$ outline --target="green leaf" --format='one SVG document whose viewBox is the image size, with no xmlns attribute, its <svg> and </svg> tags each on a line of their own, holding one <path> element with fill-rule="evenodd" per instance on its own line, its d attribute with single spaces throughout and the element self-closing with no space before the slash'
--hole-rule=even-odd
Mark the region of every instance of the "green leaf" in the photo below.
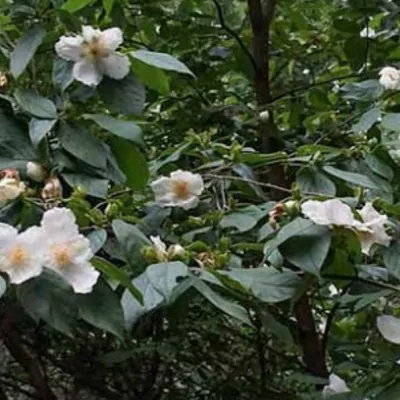
<svg viewBox="0 0 400 400">
<path fill-rule="evenodd" d="M 57 111 L 56 107 L 52 101 L 35 93 L 34 91 L 22 89 L 16 89 L 14 93 L 14 97 L 22 109 L 33 116 L 40 118 L 47 119 L 57 119 Z"/>
<path fill-rule="evenodd" d="M 148 313 L 157 307 L 163 302 L 164 298 L 154 287 L 150 282 L 148 275 L 145 271 L 131 282 L 137 288 L 138 288 L 143 295 L 143 306 L 132 295 L 129 291 L 125 291 L 121 299 L 121 304 L 124 312 L 125 326 L 128 332 L 141 316 Z"/>
<path fill-rule="evenodd" d="M 142 83 L 149 88 L 154 90 L 164 95 L 168 95 L 170 91 L 170 86 L 168 77 L 164 71 L 160 69 L 147 64 L 141 61 L 134 59 L 132 62 L 132 67 L 135 74 Z"/>
<path fill-rule="evenodd" d="M 394 173 L 392 168 L 375 155 L 370 153 L 369 153 L 364 156 L 366 162 L 368 166 L 373 172 L 382 177 L 390 181 L 394 178 Z"/>
<path fill-rule="evenodd" d="M 98 270 L 100 271 L 110 279 L 119 283 L 128 290 L 135 299 L 141 304 L 143 304 L 143 296 L 141 292 L 134 286 L 125 271 L 117 267 L 113 264 L 99 257 L 94 257 L 91 261 L 92 265 Z"/>
<path fill-rule="evenodd" d="M 88 238 L 90 242 L 90 246 L 93 253 L 94 254 L 101 250 L 105 243 L 107 239 L 107 231 L 104 229 L 98 229 L 88 233 L 90 234 L 86 237 Z"/>
<path fill-rule="evenodd" d="M 72 125 L 62 121 L 59 128 L 59 136 L 62 147 L 68 152 L 77 158 L 92 166 L 102 169 L 105 169 L 107 165 L 107 152 L 103 143 L 92 134 L 81 126 Z"/>
<path fill-rule="evenodd" d="M 179 261 L 175 262 L 161 263 L 150 265 L 146 270 L 149 281 L 153 286 L 164 298 L 169 304 L 171 297 L 173 290 L 177 287 L 179 283 L 176 279 L 187 277 L 188 273 L 188 267 L 183 263 Z"/>
<path fill-rule="evenodd" d="M 104 199 L 107 198 L 108 192 L 109 181 L 107 179 L 103 179 L 87 175 L 75 173 L 63 173 L 62 176 L 68 184 L 70 186 L 75 189 L 79 187 L 83 189 L 88 195 L 95 197 Z"/>
<path fill-rule="evenodd" d="M 0 298 L 4 295 L 7 289 L 7 284 L 5 280 L 1 277 L 0 278 Z"/>
<path fill-rule="evenodd" d="M 79 305 L 79 317 L 81 318 L 90 324 L 115 335 L 121 339 L 123 339 L 124 333 L 124 317 L 119 298 L 103 280 L 99 280 L 91 293 L 83 295 L 79 295 L 78 303 Z"/>
<path fill-rule="evenodd" d="M 194 78 L 194 75 L 186 65 L 174 57 L 168 54 L 149 51 L 147 50 L 138 50 L 130 53 L 132 57 L 152 66 L 163 69 L 193 76 Z"/>
<path fill-rule="evenodd" d="M 330 248 L 331 240 L 331 234 L 329 229 L 325 227 L 314 225 L 313 227 L 307 230 L 307 232 L 295 236 L 286 241 L 278 249 L 284 258 L 297 267 L 303 270 L 318 276 Z"/>
<path fill-rule="evenodd" d="M 115 80 L 105 77 L 98 87 L 100 97 L 110 108 L 113 111 L 129 115 L 140 115 L 145 105 L 145 88 L 132 73 L 125 78 L 121 80 Z"/>
<path fill-rule="evenodd" d="M 323 173 L 314 167 L 309 166 L 305 166 L 298 171 L 297 176 L 297 181 L 299 185 L 300 189 L 303 194 L 310 194 L 308 193 L 317 194 L 315 193 L 322 194 L 333 196 L 336 194 L 336 187 L 334 183 Z"/>
<path fill-rule="evenodd" d="M 141 128 L 133 122 L 129 121 L 125 121 L 119 120 L 110 116 L 102 114 L 84 114 L 83 117 L 87 119 L 90 119 L 100 126 L 102 128 L 115 135 L 133 142 L 140 146 L 144 145 Z"/>
<path fill-rule="evenodd" d="M 262 322 L 265 328 L 273 334 L 278 339 L 291 346 L 294 342 L 289 328 L 278 321 L 274 316 L 274 315 L 266 311 L 262 312 Z"/>
<path fill-rule="evenodd" d="M 29 124 L 29 133 L 30 139 L 35 148 L 37 148 L 42 139 L 46 136 L 47 133 L 51 131 L 51 130 L 55 125 L 58 119 L 52 119 L 48 120 L 46 119 L 42 119 L 32 118 Z"/>
<path fill-rule="evenodd" d="M 379 108 L 372 108 L 363 114 L 358 122 L 352 126 L 351 131 L 357 134 L 359 133 L 366 132 L 378 121 L 381 116 L 381 113 Z"/>
<path fill-rule="evenodd" d="M 222 271 L 217 274 L 220 275 L 226 275 L 240 283 L 244 287 L 252 292 L 254 296 L 263 301 L 269 303 L 274 303 L 283 301 L 291 298 L 296 293 L 296 288 L 300 283 L 301 281 L 295 272 L 285 269 L 281 270 L 281 271 L 272 267 L 259 267 L 261 268 L 243 269 L 233 269 L 229 271 Z"/>
<path fill-rule="evenodd" d="M 383 258 L 384 263 L 390 274 L 400 280 L 400 241 L 396 240 L 396 241 L 392 242 L 389 247 L 382 250 Z"/>
<path fill-rule="evenodd" d="M 102 0 L 103 3 L 103 7 L 106 13 L 106 15 L 110 15 L 111 12 L 115 2 L 115 0 Z"/>
<path fill-rule="evenodd" d="M 74 63 L 70 61 L 65 60 L 58 57 L 55 57 L 53 61 L 52 80 L 55 85 L 60 87 L 62 91 L 66 90 L 68 86 L 72 83 L 74 79 L 72 73 Z"/>
<path fill-rule="evenodd" d="M 400 113 L 388 113 L 382 118 L 381 125 L 384 129 L 391 131 L 399 132 L 400 130 Z"/>
<path fill-rule="evenodd" d="M 29 280 L 20 285 L 17 291 L 20 303 L 27 313 L 35 320 L 41 319 L 57 330 L 73 338 L 73 330 L 75 326 L 78 313 L 76 302 L 77 297 L 70 286 L 63 280 L 61 276 L 50 270 L 44 270 L 40 276 Z"/>
<path fill-rule="evenodd" d="M 113 137 L 110 141 L 112 150 L 120 168 L 126 176 L 126 185 L 136 190 L 139 190 L 144 188 L 148 182 L 149 176 L 148 164 L 142 152 L 133 144 L 117 137 Z"/>
<path fill-rule="evenodd" d="M 252 324 L 250 320 L 247 312 L 245 308 L 238 304 L 230 300 L 226 299 L 216 292 L 211 289 L 208 285 L 199 279 L 196 279 L 193 285 L 194 288 L 204 297 L 212 304 L 226 314 L 238 320 L 247 325 L 252 326 Z"/>
<path fill-rule="evenodd" d="M 93 2 L 93 0 L 68 0 L 62 7 L 62 9 L 71 13 L 74 13 L 79 10 L 84 8 Z"/>
<path fill-rule="evenodd" d="M 398 400 L 400 391 L 400 381 L 398 381 L 394 383 L 387 387 L 376 396 L 375 397 L 376 400 Z"/>
<path fill-rule="evenodd" d="M 224 229 L 229 228 L 234 228 L 241 232 L 245 232 L 255 227 L 260 220 L 268 215 L 268 212 L 273 208 L 274 204 L 272 201 L 270 207 L 267 209 L 261 209 L 253 205 L 250 206 L 238 211 L 224 216 L 219 225 Z"/>
<path fill-rule="evenodd" d="M 12 73 L 15 78 L 17 78 L 23 73 L 27 66 L 30 61 L 34 55 L 37 49 L 43 41 L 46 33 L 42 26 L 38 25 L 35 25 L 28 30 L 18 41 L 11 55 L 11 64 L 10 68 Z"/>
<path fill-rule="evenodd" d="M 363 65 L 363 64 L 367 62 L 366 53 L 367 55 L 367 41 L 359 36 L 352 36 L 345 42 L 344 47 L 344 52 L 349 63 L 349 64 L 353 70 L 358 71 Z"/>
<path fill-rule="evenodd" d="M 374 79 L 372 80 L 368 80 L 361 82 L 353 83 L 349 83 L 345 85 L 341 88 L 341 91 L 344 92 L 343 97 L 345 99 L 351 99 L 363 101 L 370 101 L 379 98 L 383 94 L 384 90 L 383 86 L 379 82 L 378 80 Z"/>
<path fill-rule="evenodd" d="M 323 170 L 329 174 L 337 178 L 358 186 L 362 186 L 367 188 L 376 189 L 380 189 L 380 187 L 368 177 L 364 175 L 357 173 L 350 172 L 338 169 L 334 167 L 330 166 L 323 166 Z"/>
</svg>

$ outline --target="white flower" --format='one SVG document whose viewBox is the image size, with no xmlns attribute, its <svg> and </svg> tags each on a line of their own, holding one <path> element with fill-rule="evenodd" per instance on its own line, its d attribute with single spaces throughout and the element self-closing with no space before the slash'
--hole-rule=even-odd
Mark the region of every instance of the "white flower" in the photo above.
<svg viewBox="0 0 400 400">
<path fill-rule="evenodd" d="M 159 236 L 150 236 L 150 240 L 152 241 L 154 250 L 156 251 L 156 255 L 159 262 L 164 262 L 168 261 L 167 252 L 167 247 L 165 243 L 163 242 Z"/>
<path fill-rule="evenodd" d="M 380 332 L 384 338 L 390 342 L 397 344 L 400 344 L 400 319 L 392 316 L 384 315 L 377 318 L 377 327 Z"/>
<path fill-rule="evenodd" d="M 395 68 L 391 67 L 383 67 L 385 68 L 381 69 L 379 73 L 380 77 L 379 81 L 382 86 L 386 89 L 394 90 L 398 88 L 400 77 L 400 71 Z"/>
<path fill-rule="evenodd" d="M 91 292 L 99 277 L 99 272 L 94 269 L 90 262 L 90 260 L 93 256 L 89 240 L 79 233 L 74 214 L 69 210 L 65 208 L 54 208 L 45 212 L 41 224 L 45 237 L 44 262 L 44 266 L 60 274 L 73 288 L 76 293 L 87 293 Z"/>
<path fill-rule="evenodd" d="M 377 35 L 375 30 L 369 27 L 366 27 L 360 31 L 360 37 L 363 38 L 375 39 Z"/>
<path fill-rule="evenodd" d="M 371 254 L 371 248 L 373 244 L 379 244 L 388 247 L 391 241 L 391 237 L 386 233 L 384 224 L 387 222 L 388 217 L 377 212 L 374 208 L 371 203 L 367 203 L 359 212 L 363 222 L 360 222 L 355 220 L 354 225 L 361 244 L 362 252 L 367 255 Z"/>
<path fill-rule="evenodd" d="M 19 180 L 14 178 L 4 178 L 0 180 L 0 206 L 5 205 L 8 201 L 13 200 L 22 194 L 25 190 L 25 184 Z"/>
<path fill-rule="evenodd" d="M 171 173 L 169 177 L 162 177 L 151 183 L 152 189 L 155 195 L 155 200 L 159 205 L 169 207 L 167 206 L 175 207 L 180 206 L 186 210 L 197 207 L 199 201 L 199 197 L 204 189 L 204 184 L 201 175 L 192 173 L 188 171 L 177 170 Z"/>
<path fill-rule="evenodd" d="M 130 62 L 128 57 L 116 51 L 123 41 L 122 31 L 118 28 L 110 28 L 103 31 L 87 26 L 82 26 L 82 35 L 72 36 L 62 36 L 56 44 L 55 47 L 57 53 L 61 58 L 75 62 L 73 69 L 73 76 L 76 80 L 80 81 L 89 86 L 97 86 L 105 75 L 118 80 L 123 78 L 129 73 L 130 67 Z"/>
<path fill-rule="evenodd" d="M 52 178 L 48 179 L 45 185 L 42 190 L 41 195 L 44 200 L 48 200 L 62 198 L 63 193 L 62 190 L 62 186 L 60 180 L 56 177 L 50 177 Z"/>
<path fill-rule="evenodd" d="M 338 376 L 335 374 L 330 374 L 329 379 L 329 385 L 325 386 L 322 393 L 323 394 L 323 398 L 326 399 L 337 394 L 343 393 L 350 392 L 350 390 L 347 386 L 344 380 L 343 380 Z"/>
<path fill-rule="evenodd" d="M 17 230 L 13 227 L 4 223 L 0 223 L 0 271 L 7 273 L 11 283 L 20 284 L 30 279 L 39 275 L 42 271 L 43 234 L 40 228 L 36 227 L 32 227 L 19 234 Z"/>
<path fill-rule="evenodd" d="M 268 121 L 270 119 L 270 115 L 268 110 L 265 110 L 261 112 L 260 111 L 259 116 L 260 120 L 264 122 Z"/>
<path fill-rule="evenodd" d="M 332 199 L 325 201 L 319 201 L 311 200 L 304 202 L 301 206 L 302 213 L 316 224 L 330 226 L 332 225 L 350 227 L 354 224 L 354 217 L 351 208 L 346 204 L 337 199 Z"/>
<path fill-rule="evenodd" d="M 42 165 L 36 162 L 32 162 L 30 161 L 26 164 L 26 168 L 28 177 L 34 181 L 38 182 L 42 182 L 44 180 L 46 173 Z"/>
</svg>

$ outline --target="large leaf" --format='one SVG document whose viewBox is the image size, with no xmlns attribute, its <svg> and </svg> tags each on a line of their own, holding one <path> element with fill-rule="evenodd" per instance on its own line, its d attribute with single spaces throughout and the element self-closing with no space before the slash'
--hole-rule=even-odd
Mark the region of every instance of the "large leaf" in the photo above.
<svg viewBox="0 0 400 400">
<path fill-rule="evenodd" d="M 399 132 L 400 130 L 400 113 L 388 113 L 382 118 L 381 125 L 384 129 L 391 131 Z"/>
<path fill-rule="evenodd" d="M 39 46 L 43 41 L 46 33 L 42 26 L 38 25 L 35 25 L 28 30 L 19 40 L 16 45 L 14 50 L 11 55 L 11 71 L 14 77 L 18 78 L 26 68 L 28 64 L 34 55 L 36 51 Z"/>
<path fill-rule="evenodd" d="M 63 5 L 62 9 L 71 13 L 73 13 L 80 10 L 80 9 L 84 8 L 93 2 L 93 0 L 69 0 Z"/>
<path fill-rule="evenodd" d="M 126 185 L 136 190 L 143 189 L 147 184 L 149 177 L 149 171 L 147 162 L 142 152 L 135 145 L 120 138 L 115 137 L 111 139 L 111 145 L 114 155 L 117 160 L 119 166 L 125 175 L 126 177 Z"/>
<path fill-rule="evenodd" d="M 139 60 L 135 59 L 132 62 L 132 67 L 135 74 L 139 79 L 145 86 L 158 92 L 164 95 L 168 94 L 170 90 L 169 78 L 166 73 L 162 70 L 158 68 L 154 67 Z"/>
<path fill-rule="evenodd" d="M 303 270 L 313 274 L 318 275 L 321 268 L 325 260 L 329 250 L 331 242 L 331 234 L 329 229 L 325 227 L 315 225 L 309 229 L 304 233 L 295 236 L 286 241 L 278 248 L 283 257 L 292 264 Z"/>
<path fill-rule="evenodd" d="M 104 229 L 98 229 L 93 231 L 86 237 L 88 238 L 90 242 L 90 246 L 93 253 L 94 254 L 101 250 L 105 243 L 107 239 L 107 231 Z"/>
<path fill-rule="evenodd" d="M 229 271 L 221 271 L 220 274 L 229 276 L 231 278 L 237 281 L 245 288 L 251 291 L 254 296 L 265 302 L 272 303 L 280 302 L 289 299 L 295 294 L 297 286 L 299 285 L 301 281 L 295 272 L 285 269 L 281 271 L 271 267 L 259 267 L 261 268 L 245 269 L 240 269 L 236 268 Z"/>
<path fill-rule="evenodd" d="M 129 331 L 141 316 L 151 311 L 162 303 L 164 299 L 162 295 L 153 286 L 150 281 L 147 273 L 144 272 L 132 281 L 132 284 L 139 289 L 143 296 L 143 306 L 132 295 L 128 290 L 125 291 L 121 299 L 121 304 L 123 309 L 126 329 Z"/>
<path fill-rule="evenodd" d="M 145 63 L 155 67 L 167 70 L 190 75 L 195 76 L 186 65 L 174 57 L 168 54 L 149 51 L 147 50 L 139 50 L 131 53 L 132 57 L 133 57 Z"/>
<path fill-rule="evenodd" d="M 21 305 L 30 316 L 36 320 L 40 319 L 46 322 L 55 329 L 60 331 L 67 335 L 72 337 L 78 313 L 76 302 L 77 297 L 73 292 L 71 287 L 57 274 L 49 270 L 44 270 L 39 277 L 29 280 L 20 285 L 18 289 L 18 295 Z"/>
<path fill-rule="evenodd" d="M 22 109 L 28 113 L 35 117 L 47 119 L 57 119 L 57 111 L 56 107 L 52 101 L 46 98 L 41 96 L 33 91 L 29 90 L 21 89 L 16 89 L 14 96 L 16 100 Z"/>
<path fill-rule="evenodd" d="M 366 58 L 368 47 L 367 41 L 362 38 L 358 36 L 352 36 L 344 43 L 344 52 L 348 61 L 350 65 L 353 70 L 358 71 L 363 65 L 363 64 L 367 62 L 367 58 Z"/>
<path fill-rule="evenodd" d="M 351 130 L 355 133 L 367 132 L 379 119 L 381 115 L 380 109 L 378 108 L 372 108 L 363 114 L 358 122 L 352 126 Z"/>
<path fill-rule="evenodd" d="M 32 118 L 29 124 L 29 135 L 32 143 L 36 148 L 41 141 L 46 135 L 55 125 L 57 121 L 56 119 L 42 119 Z"/>
<path fill-rule="evenodd" d="M 70 186 L 75 189 L 79 187 L 83 189 L 87 194 L 92 196 L 105 199 L 107 198 L 109 182 L 107 179 L 103 179 L 87 175 L 75 173 L 63 173 L 62 176 L 68 184 Z"/>
<path fill-rule="evenodd" d="M 362 82 L 350 83 L 347 84 L 342 87 L 341 90 L 343 92 L 343 98 L 347 99 L 351 99 L 363 101 L 370 101 L 379 98 L 383 94 L 384 90 L 383 86 L 379 82 L 376 78 L 372 80 L 367 80 Z"/>
<path fill-rule="evenodd" d="M 303 194 L 323 194 L 333 196 L 336 194 L 336 188 L 334 183 L 323 173 L 314 167 L 307 166 L 300 169 L 297 174 L 297 181 L 299 185 L 300 189 Z"/>
<path fill-rule="evenodd" d="M 134 75 L 130 74 L 125 78 L 121 80 L 115 80 L 108 78 L 104 78 L 98 87 L 99 93 L 102 100 L 114 111 L 129 115 L 139 115 L 143 110 L 145 102 L 145 88 Z"/>
<path fill-rule="evenodd" d="M 63 148 L 72 155 L 90 165 L 98 168 L 105 169 L 107 164 L 107 152 L 103 143 L 88 131 L 80 126 L 75 125 L 71 125 L 63 121 L 60 125 L 59 131 L 60 141 Z"/>
<path fill-rule="evenodd" d="M 92 120 L 102 128 L 115 135 L 133 142 L 141 146 L 144 144 L 141 128 L 133 122 L 129 121 L 125 121 L 119 120 L 107 115 L 101 114 L 85 114 L 84 117 Z"/>
<path fill-rule="evenodd" d="M 383 259 L 384 263 L 390 274 L 398 279 L 400 279 L 400 241 L 396 240 L 396 241 L 392 242 L 390 246 L 387 248 L 383 249 Z"/>
<path fill-rule="evenodd" d="M 358 186 L 362 186 L 367 188 L 376 189 L 380 189 L 379 185 L 378 185 L 367 176 L 357 173 L 341 170 L 331 166 L 325 166 L 323 168 L 325 172 L 337 178 Z"/>
<path fill-rule="evenodd" d="M 171 296 L 173 291 L 178 285 L 178 278 L 182 278 L 187 277 L 188 273 L 188 268 L 183 262 L 177 261 L 178 262 L 173 262 L 154 264 L 149 266 L 146 270 L 148 277 L 150 282 L 153 286 L 164 298 L 168 302 L 170 302 Z"/>
<path fill-rule="evenodd" d="M 79 296 L 79 316 L 87 322 L 101 329 L 112 333 L 122 339 L 124 331 L 124 317 L 119 298 L 103 280 L 99 280 L 91 293 Z"/>
<path fill-rule="evenodd" d="M 72 68 L 73 70 L 73 62 L 62 59 L 56 56 L 53 61 L 52 78 L 54 84 L 60 87 L 63 92 L 73 81 Z"/>
<path fill-rule="evenodd" d="M 390 181 L 393 179 L 394 175 L 393 169 L 379 158 L 375 155 L 370 153 L 365 155 L 365 160 L 368 166 L 373 172 L 382 177 Z"/>
</svg>

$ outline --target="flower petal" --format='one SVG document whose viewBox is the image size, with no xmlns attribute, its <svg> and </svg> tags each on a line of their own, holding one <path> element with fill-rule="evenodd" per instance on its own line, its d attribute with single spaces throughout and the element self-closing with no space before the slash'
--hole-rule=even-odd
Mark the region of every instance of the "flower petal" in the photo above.
<svg viewBox="0 0 400 400">
<path fill-rule="evenodd" d="M 57 207 L 52 209 L 45 212 L 42 219 L 41 225 L 46 235 L 50 240 L 54 240 L 56 241 L 64 239 L 70 240 L 74 238 L 75 236 L 79 236 L 79 232 L 75 217 L 71 210 L 65 208 L 61 208 Z"/>
<path fill-rule="evenodd" d="M 204 183 L 202 178 L 200 174 L 192 174 L 192 176 L 190 180 L 189 181 L 189 191 L 193 194 L 198 196 L 201 195 L 204 190 Z"/>
<path fill-rule="evenodd" d="M 83 38 L 86 42 L 90 42 L 91 41 L 95 38 L 97 38 L 101 36 L 101 31 L 98 29 L 94 29 L 94 28 L 90 26 L 85 25 L 83 26 L 82 27 L 82 34 Z"/>
<path fill-rule="evenodd" d="M 151 183 L 151 187 L 156 197 L 160 197 L 168 195 L 172 192 L 171 179 L 166 177 L 161 177 Z"/>
<path fill-rule="evenodd" d="M 94 269 L 90 263 L 87 262 L 82 264 L 71 264 L 61 269 L 54 270 L 61 275 L 73 288 L 76 293 L 90 293 L 97 281 L 100 275 L 98 271 Z"/>
<path fill-rule="evenodd" d="M 101 39 L 106 47 L 111 50 L 116 50 L 123 42 L 123 34 L 120 28 L 116 27 L 115 27 L 104 30 L 101 35 Z"/>
<path fill-rule="evenodd" d="M 323 211 L 326 217 L 333 225 L 342 226 L 352 226 L 354 222 L 354 217 L 351 208 L 346 204 L 337 199 L 332 199 L 323 202 Z"/>
<path fill-rule="evenodd" d="M 89 86 L 97 86 L 102 79 L 102 75 L 99 70 L 96 64 L 90 60 L 86 59 L 82 59 L 82 60 L 74 64 L 72 73 L 74 78 L 79 81 Z"/>
<path fill-rule="evenodd" d="M 326 399 L 337 394 L 349 392 L 350 390 L 347 386 L 346 382 L 345 381 L 335 374 L 330 374 L 329 379 L 329 385 L 325 386 L 322 393 L 324 399 Z"/>
<path fill-rule="evenodd" d="M 56 44 L 55 49 L 59 57 L 63 58 L 63 59 L 78 62 L 82 57 L 82 51 L 83 37 L 79 36 L 62 36 Z"/>
<path fill-rule="evenodd" d="M 400 319 L 392 316 L 384 315 L 377 318 L 377 327 L 380 332 L 384 338 L 390 342 L 397 344 L 400 344 Z"/>
<path fill-rule="evenodd" d="M 28 280 L 40 275 L 43 269 L 41 264 L 36 261 L 38 260 L 30 260 L 19 265 L 5 269 L 5 271 L 9 277 L 10 282 L 14 284 L 20 284 Z"/>
<path fill-rule="evenodd" d="M 130 71 L 130 61 L 128 57 L 119 53 L 115 52 L 110 54 L 106 57 L 101 58 L 100 63 L 100 67 L 103 73 L 113 79 L 119 80 L 122 79 L 128 75 Z"/>
<path fill-rule="evenodd" d="M 189 198 L 184 200 L 176 200 L 175 202 L 175 206 L 179 206 L 186 210 L 188 210 L 197 207 L 197 206 L 199 203 L 199 199 L 197 196 L 193 196 Z"/>
<path fill-rule="evenodd" d="M 160 236 L 150 236 L 150 240 L 151 240 L 156 251 L 161 253 L 166 252 L 167 248 L 165 243 L 161 240 Z"/>
<path fill-rule="evenodd" d="M 0 252 L 4 252 L 4 250 L 10 247 L 15 240 L 18 234 L 18 233 L 17 229 L 16 229 L 10 225 L 4 223 L 0 223 Z"/>
</svg>

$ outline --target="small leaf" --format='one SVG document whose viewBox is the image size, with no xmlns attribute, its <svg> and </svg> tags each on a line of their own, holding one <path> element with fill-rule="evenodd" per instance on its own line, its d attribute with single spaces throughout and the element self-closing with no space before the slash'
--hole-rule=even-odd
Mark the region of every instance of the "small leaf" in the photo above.
<svg viewBox="0 0 400 400">
<path fill-rule="evenodd" d="M 93 2 L 93 0 L 68 0 L 62 7 L 62 9 L 71 13 L 75 13 L 75 12 L 80 10 L 80 9 L 84 8 Z"/>
<path fill-rule="evenodd" d="M 369 153 L 364 156 L 366 162 L 368 166 L 373 172 L 382 177 L 390 181 L 393 179 L 394 175 L 393 169 L 374 154 Z"/>
<path fill-rule="evenodd" d="M 104 199 L 107 198 L 109 182 L 107 179 L 103 179 L 87 175 L 75 173 L 63 173 L 62 176 L 68 184 L 70 186 L 75 189 L 79 187 L 83 189 L 88 195 L 95 197 Z"/>
<path fill-rule="evenodd" d="M 188 273 L 188 267 L 183 263 L 179 261 L 175 262 L 161 263 L 150 265 L 146 270 L 147 274 L 150 282 L 157 291 L 162 294 L 166 301 L 169 302 L 173 291 L 178 285 L 177 279 L 180 278 L 187 277 Z"/>
<path fill-rule="evenodd" d="M 229 228 L 234 228 L 241 232 L 245 232 L 255 227 L 260 220 L 268 215 L 268 212 L 273 208 L 274 204 L 272 201 L 267 209 L 261 209 L 253 205 L 224 216 L 219 225 L 224 229 Z"/>
<path fill-rule="evenodd" d="M 46 136 L 47 133 L 51 131 L 51 130 L 55 125 L 57 121 L 56 119 L 52 119 L 52 120 L 32 118 L 29 124 L 29 133 L 30 139 L 35 148 L 37 148 L 42 139 Z"/>
<path fill-rule="evenodd" d="M 167 70 L 190 75 L 194 77 L 194 75 L 185 64 L 180 61 L 174 57 L 168 54 L 155 52 L 144 50 L 138 50 L 130 53 L 133 57 L 145 63 L 153 66 L 159 68 Z"/>
<path fill-rule="evenodd" d="M 16 89 L 14 93 L 14 97 L 22 109 L 28 113 L 34 116 L 39 118 L 50 119 L 57 119 L 57 111 L 56 107 L 52 101 L 35 93 L 34 91 L 22 89 Z"/>
<path fill-rule="evenodd" d="M 73 62 L 62 59 L 56 56 L 53 61 L 52 78 L 53 83 L 61 88 L 62 92 L 72 83 L 74 79 L 72 73 L 73 66 Z"/>
<path fill-rule="evenodd" d="M 83 295 L 79 295 L 79 317 L 81 318 L 90 324 L 108 332 L 112 333 L 121 339 L 123 339 L 124 325 L 124 317 L 119 298 L 104 281 L 99 280 L 91 293 Z"/>
<path fill-rule="evenodd" d="M 126 139 L 135 143 L 141 146 L 145 145 L 144 144 L 141 128 L 133 122 L 129 121 L 125 121 L 119 120 L 110 116 L 101 114 L 84 114 L 84 118 L 92 120 L 102 128 L 122 138 Z"/>
<path fill-rule="evenodd" d="M 362 132 L 366 132 L 378 121 L 381 116 L 381 113 L 379 108 L 372 108 L 363 114 L 358 122 L 352 126 L 351 131 L 357 134 Z"/>
<path fill-rule="evenodd" d="M 341 170 L 331 166 L 326 166 L 322 169 L 329 174 L 337 178 L 353 184 L 357 186 L 362 186 L 367 188 L 376 189 L 381 189 L 378 185 L 368 177 L 364 175 L 347 171 Z"/>
<path fill-rule="evenodd" d="M 336 194 L 336 187 L 334 183 L 323 173 L 314 167 L 307 166 L 300 169 L 297 174 L 297 181 L 299 185 L 300 189 L 303 194 L 323 194 L 333 196 Z"/>
<path fill-rule="evenodd" d="M 351 68 L 356 71 L 360 69 L 367 60 L 366 58 L 367 50 L 368 45 L 366 40 L 357 36 L 352 36 L 345 42 L 344 47 L 344 52 Z"/>
<path fill-rule="evenodd" d="M 115 80 L 105 77 L 98 87 L 100 97 L 110 108 L 113 111 L 129 115 L 139 115 L 143 110 L 145 103 L 145 88 L 132 73 L 125 78 L 121 80 Z"/>
<path fill-rule="evenodd" d="M 107 231 L 104 229 L 98 229 L 88 233 L 90 234 L 86 237 L 88 238 L 90 242 L 90 246 L 93 253 L 94 254 L 101 250 L 105 243 L 107 239 Z"/>
<path fill-rule="evenodd" d="M 400 113 L 387 113 L 383 118 L 381 122 L 381 126 L 385 129 L 391 131 L 399 132 L 400 130 Z"/>
<path fill-rule="evenodd" d="M 142 152 L 133 144 L 117 137 L 113 137 L 110 141 L 112 150 L 120 168 L 126 176 L 126 185 L 136 190 L 139 190 L 144 188 L 148 182 L 149 176 L 148 164 Z"/>
<path fill-rule="evenodd" d="M 43 41 L 46 33 L 44 29 L 39 25 L 35 25 L 28 30 L 18 41 L 14 50 L 11 55 L 11 71 L 14 77 L 18 78 L 26 68 L 28 64 L 34 55 L 37 49 Z"/>
</svg>

